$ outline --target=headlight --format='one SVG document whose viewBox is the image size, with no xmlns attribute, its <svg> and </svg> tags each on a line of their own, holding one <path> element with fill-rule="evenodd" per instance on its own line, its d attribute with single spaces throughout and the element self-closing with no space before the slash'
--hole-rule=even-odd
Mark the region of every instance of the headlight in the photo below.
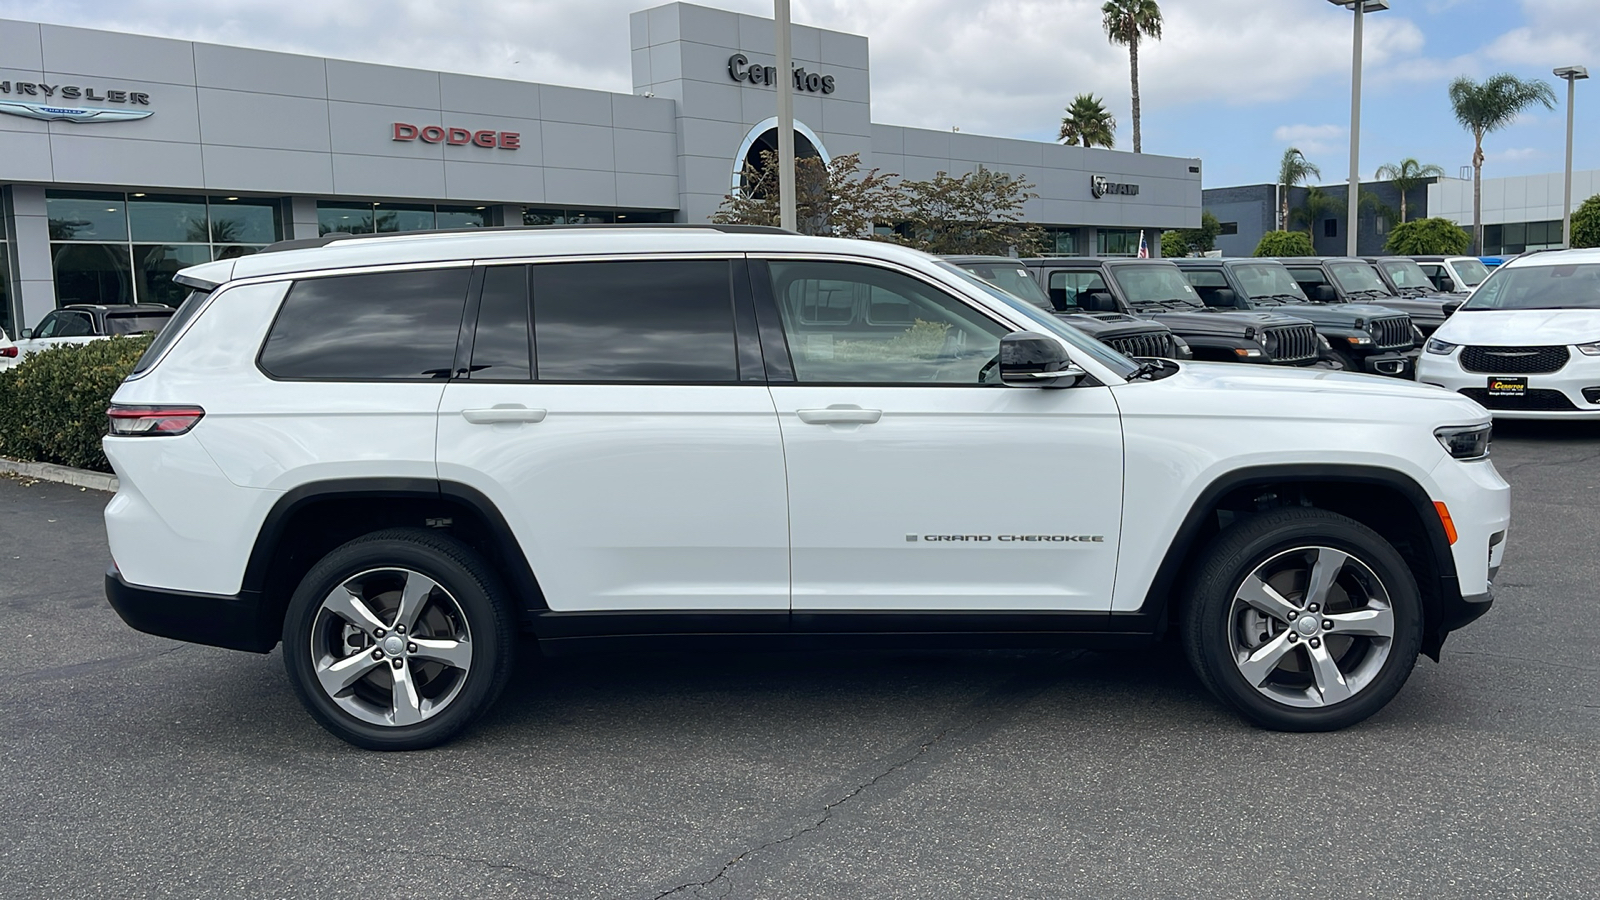
<svg viewBox="0 0 1600 900">
<path fill-rule="evenodd" d="M 1427 340 L 1424 348 L 1428 353 L 1442 355 L 1447 355 L 1453 352 L 1459 345 L 1444 341 L 1435 337 Z M 1600 349 L 1596 349 L 1596 353 L 1600 353 Z"/>
<path fill-rule="evenodd" d="M 1600 341 L 1577 345 L 1577 348 L 1582 354 L 1592 356 L 1600 356 Z"/>
<path fill-rule="evenodd" d="M 1276 356 L 1279 348 L 1279 336 L 1275 333 L 1267 332 L 1262 341 L 1263 346 L 1267 354 L 1271 356 Z"/>
<path fill-rule="evenodd" d="M 1447 426 L 1436 429 L 1434 433 L 1439 442 L 1452 457 L 1462 460 L 1469 460 L 1485 458 L 1489 455 L 1492 426 L 1488 424 L 1474 426 Z"/>
</svg>

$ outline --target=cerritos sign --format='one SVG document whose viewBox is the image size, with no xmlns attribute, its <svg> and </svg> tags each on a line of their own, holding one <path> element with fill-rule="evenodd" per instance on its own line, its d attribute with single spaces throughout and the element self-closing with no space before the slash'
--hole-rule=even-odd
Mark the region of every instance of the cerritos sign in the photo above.
<svg viewBox="0 0 1600 900">
<path fill-rule="evenodd" d="M 736 53 L 729 58 L 727 68 L 732 80 L 758 85 L 775 86 L 777 74 L 776 67 L 752 64 L 744 54 Z M 803 67 L 795 67 L 792 72 L 793 86 L 795 90 L 826 94 L 832 94 L 835 89 L 835 76 L 816 73 L 808 73 Z"/>
<path fill-rule="evenodd" d="M 1098 199 L 1108 195 L 1116 195 L 1135 196 L 1139 194 L 1139 185 L 1135 183 L 1119 183 L 1111 182 L 1104 176 L 1094 174 L 1091 178 L 1091 192 L 1093 197 Z"/>
<path fill-rule="evenodd" d="M 106 89 L 103 94 L 95 87 L 28 82 L 0 81 L 0 113 L 49 121 L 65 121 L 79 123 L 95 123 L 136 120 L 150 117 L 154 111 L 131 108 L 90 107 L 64 102 L 82 100 L 91 102 L 123 104 L 127 107 L 149 106 L 150 95 L 143 92 Z"/>
<path fill-rule="evenodd" d="M 514 151 L 520 149 L 520 133 L 490 130 L 470 130 L 456 127 L 422 126 L 396 122 L 392 126 L 392 141 L 420 141 L 433 144 L 443 144 L 455 146 L 472 145 L 484 148 L 495 148 Z"/>
</svg>

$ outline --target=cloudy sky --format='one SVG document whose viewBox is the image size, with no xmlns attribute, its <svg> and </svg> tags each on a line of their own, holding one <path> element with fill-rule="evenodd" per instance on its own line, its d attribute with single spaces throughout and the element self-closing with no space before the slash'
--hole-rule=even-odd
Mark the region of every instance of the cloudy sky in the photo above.
<svg viewBox="0 0 1600 900">
<path fill-rule="evenodd" d="M 647 0 L 68 0 L 0 0 L 0 16 L 629 92 L 628 12 L 656 4 Z M 1299 146 L 1332 182 L 1347 176 L 1351 15 L 1322 0 L 1160 0 L 1166 20 L 1164 39 L 1141 48 L 1144 150 L 1201 158 L 1207 187 L 1271 181 L 1284 146 Z M 795 22 L 866 35 L 871 40 L 873 121 L 1040 140 L 1055 138 L 1063 106 L 1079 91 L 1100 94 L 1118 119 L 1118 147 L 1131 146 L 1127 52 L 1105 42 L 1096 0 L 792 0 Z M 1486 141 L 1486 176 L 1559 171 L 1564 157 L 1565 86 L 1549 75 L 1555 65 L 1597 66 L 1596 80 L 1580 83 L 1575 167 L 1600 167 L 1600 0 L 1391 0 L 1392 10 L 1368 16 L 1361 168 L 1368 178 L 1379 164 L 1412 156 L 1455 173 L 1470 162 L 1472 141 L 1451 116 L 1445 86 L 1457 75 L 1479 78 L 1502 71 L 1549 80 L 1559 89 L 1557 110 L 1536 109 Z M 771 0 L 702 0 L 701 4 L 770 16 Z"/>
</svg>

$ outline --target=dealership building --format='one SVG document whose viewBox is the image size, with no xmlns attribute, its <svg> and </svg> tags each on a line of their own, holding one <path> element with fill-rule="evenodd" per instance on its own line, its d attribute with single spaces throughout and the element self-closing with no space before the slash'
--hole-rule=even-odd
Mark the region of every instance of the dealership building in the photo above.
<svg viewBox="0 0 1600 900">
<path fill-rule="evenodd" d="M 677 2 L 631 14 L 629 28 L 634 90 L 622 93 L 395 67 L 0 19 L 0 327 L 13 334 L 63 303 L 177 302 L 174 271 L 197 262 L 253 252 L 273 241 L 339 231 L 362 233 L 511 224 L 707 221 L 738 182 L 745 162 L 776 146 L 774 21 Z M 1161 229 L 1198 226 L 1201 202 L 1200 161 L 873 123 L 868 38 L 796 25 L 792 30 L 797 148 L 804 155 L 860 154 L 862 165 L 916 180 L 983 167 L 1021 175 L 1036 186 L 1025 216 L 1045 226 L 1059 254 L 1132 254 L 1142 228 L 1154 252 Z"/>
</svg>

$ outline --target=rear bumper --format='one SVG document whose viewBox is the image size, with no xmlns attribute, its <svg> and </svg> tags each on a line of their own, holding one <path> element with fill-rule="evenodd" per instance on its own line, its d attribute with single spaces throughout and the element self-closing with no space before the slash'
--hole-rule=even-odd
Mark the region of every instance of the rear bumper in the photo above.
<svg viewBox="0 0 1600 900">
<path fill-rule="evenodd" d="M 265 654 L 278 643 L 281 621 L 256 592 L 246 591 L 236 595 L 201 594 L 130 585 L 113 565 L 105 575 L 106 596 L 111 606 L 127 624 L 139 631 L 176 640 Z"/>
</svg>

